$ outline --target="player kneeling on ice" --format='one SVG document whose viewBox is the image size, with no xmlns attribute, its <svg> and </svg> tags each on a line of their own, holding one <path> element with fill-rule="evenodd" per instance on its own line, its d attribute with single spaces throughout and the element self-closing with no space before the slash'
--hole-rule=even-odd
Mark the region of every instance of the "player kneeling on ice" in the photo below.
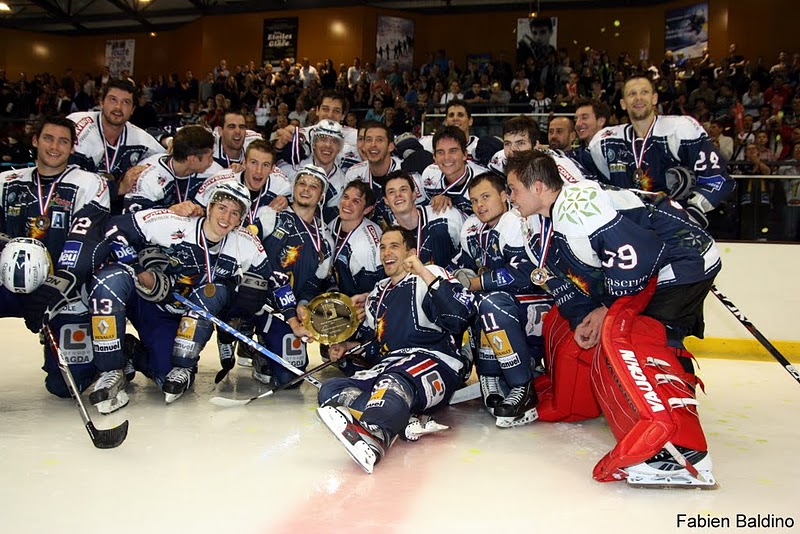
<svg viewBox="0 0 800 534">
<path fill-rule="evenodd" d="M 459 351 L 461 335 L 475 314 L 473 294 L 450 278 L 445 270 L 433 265 L 424 266 L 416 254 L 416 237 L 413 232 L 393 225 L 382 234 L 380 245 L 380 256 L 387 278 L 379 282 L 369 295 L 365 306 L 366 316 L 356 336 L 366 340 L 373 339 L 366 352 L 377 363 L 373 368 L 359 372 L 348 378 L 333 378 L 324 383 L 319 393 L 318 416 L 344 446 L 352 457 L 367 473 L 371 473 L 398 435 L 416 440 L 419 436 L 406 431 L 411 414 L 422 415 L 441 405 L 446 405 L 452 395 L 463 383 L 463 373 L 466 363 Z M 329 354 L 335 361 L 358 342 L 350 341 L 331 346 Z M 431 430 L 423 426 L 421 433 Z M 409 425 L 412 432 L 416 425 Z"/>
<path fill-rule="evenodd" d="M 703 301 L 721 267 L 718 250 L 711 236 L 690 219 L 684 208 L 670 198 L 660 198 L 658 203 L 643 202 L 635 193 L 585 180 L 565 185 L 555 161 L 545 152 L 533 150 L 511 156 L 506 167 L 512 202 L 528 220 L 528 252 L 537 267 L 531 278 L 554 297 L 556 305 L 544 321 L 547 373 L 534 381 L 540 400 L 538 410 L 541 421 L 576 421 L 604 414 L 619 443 L 594 468 L 594 478 L 599 481 L 625 480 L 635 486 L 716 487 L 710 455 L 696 409 L 695 387 L 702 384 L 693 373 L 692 357 L 682 342 L 686 335 L 703 336 Z"/>
<path fill-rule="evenodd" d="M 211 336 L 214 326 L 179 305 L 172 296 L 175 291 L 213 314 L 218 314 L 230 304 L 238 313 L 254 315 L 268 296 L 268 287 L 285 298 L 278 300 L 293 305 L 294 298 L 285 276 L 274 272 L 260 241 L 240 226 L 250 207 L 250 196 L 245 186 L 239 183 L 220 184 L 210 195 L 206 217 L 181 217 L 168 210 L 144 210 L 110 219 L 108 234 L 117 262 L 103 268 L 95 274 L 90 287 L 90 308 L 95 358 L 101 374 L 89 398 L 101 413 L 109 413 L 127 405 L 126 379 L 122 369 L 126 361 L 122 348 L 127 316 L 140 335 L 144 348 L 134 355 L 134 366 L 158 384 L 165 394 L 167 404 L 177 400 L 193 383 L 200 352 Z"/>
</svg>

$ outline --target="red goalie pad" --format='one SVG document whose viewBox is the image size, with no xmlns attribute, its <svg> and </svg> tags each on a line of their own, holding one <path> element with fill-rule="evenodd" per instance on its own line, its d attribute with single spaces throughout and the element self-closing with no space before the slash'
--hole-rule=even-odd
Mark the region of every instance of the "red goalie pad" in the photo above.
<svg viewBox="0 0 800 534">
<path fill-rule="evenodd" d="M 667 440 L 676 445 L 699 451 L 707 451 L 707 445 L 697 414 L 694 393 L 696 378 L 684 370 L 677 358 L 676 349 L 667 346 L 666 331 L 662 323 L 654 319 L 638 315 L 646 306 L 655 288 L 655 282 L 651 281 L 647 289 L 638 295 L 618 299 L 610 309 L 603 324 L 600 343 L 601 349 L 592 367 L 592 381 L 596 397 L 618 443 L 594 468 L 593 477 L 599 481 L 623 480 L 626 476 L 622 468 L 643 462 L 661 451 Z M 683 351 L 682 356 L 692 356 Z"/>
<path fill-rule="evenodd" d="M 553 422 L 573 422 L 598 417 L 601 412 L 591 385 L 591 366 L 593 358 L 599 349 L 599 345 L 589 350 L 581 349 L 574 340 L 574 333 L 570 328 L 569 322 L 561 316 L 557 308 L 553 307 L 545 317 L 543 327 L 545 342 L 545 353 L 547 373 L 536 378 L 534 384 L 539 400 L 537 407 L 540 421 Z"/>
</svg>

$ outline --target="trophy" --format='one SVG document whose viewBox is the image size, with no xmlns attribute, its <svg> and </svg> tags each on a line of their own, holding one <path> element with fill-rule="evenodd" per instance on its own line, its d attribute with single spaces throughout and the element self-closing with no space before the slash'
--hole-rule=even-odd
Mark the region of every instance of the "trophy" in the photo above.
<svg viewBox="0 0 800 534">
<path fill-rule="evenodd" d="M 310 301 L 307 306 L 308 314 L 303 324 L 311 332 L 315 340 L 324 345 L 329 345 L 345 341 L 354 334 L 359 324 L 358 314 L 351 300 L 348 296 L 338 292 L 328 292 L 319 295 Z"/>
</svg>

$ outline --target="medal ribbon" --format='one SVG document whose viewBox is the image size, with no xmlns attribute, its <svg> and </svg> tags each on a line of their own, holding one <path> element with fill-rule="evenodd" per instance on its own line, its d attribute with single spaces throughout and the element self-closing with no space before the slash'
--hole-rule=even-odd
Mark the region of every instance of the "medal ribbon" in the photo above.
<svg viewBox="0 0 800 534">
<path fill-rule="evenodd" d="M 42 198 L 42 194 L 41 177 L 38 170 L 34 171 L 36 178 L 38 193 L 37 201 L 39 205 L 40 209 L 40 213 L 43 217 L 47 215 L 47 210 L 50 204 L 50 202 L 55 190 L 55 188 L 63 173 L 56 177 L 50 186 L 50 188 L 46 199 L 43 203 Z"/>
<path fill-rule="evenodd" d="M 320 234 L 319 228 L 315 221 L 311 223 L 314 229 L 314 234 L 312 234 L 310 228 L 302 218 L 299 215 L 298 218 L 308 234 L 311 241 L 320 258 L 320 262 L 324 259 L 324 255 L 322 249 L 322 237 Z"/>
<path fill-rule="evenodd" d="M 488 259 L 488 252 L 490 232 L 491 228 L 487 228 L 487 224 L 483 223 L 481 227 L 478 234 L 478 238 L 479 244 L 481 248 L 482 260 L 482 267 L 487 267 Z M 484 242 L 483 237 L 485 233 L 486 237 Z"/>
<path fill-rule="evenodd" d="M 636 144 L 637 139 L 636 137 L 635 130 L 632 130 L 633 135 L 632 136 L 631 145 L 634 159 L 637 170 L 642 170 L 643 161 L 647 143 L 652 133 L 658 117 L 656 116 L 642 140 L 642 146 L 641 150 L 637 155 Z"/>
<path fill-rule="evenodd" d="M 552 239 L 553 231 L 553 225 L 551 219 L 539 215 L 540 225 L 541 223 L 540 238 L 540 244 L 539 267 L 545 269 L 546 260 Z"/>
<path fill-rule="evenodd" d="M 127 132 L 127 127 L 125 128 L 114 146 L 110 146 L 105 137 L 102 126 L 102 121 L 98 116 L 98 127 L 104 149 L 104 162 L 107 174 L 113 174 L 112 170 L 114 167 L 117 157 L 119 154 L 119 147 L 124 145 Z M 109 148 L 113 149 L 114 153 L 113 157 L 109 157 Z"/>
<path fill-rule="evenodd" d="M 462 181 L 470 172 L 469 166 L 465 166 L 464 172 L 456 181 L 451 184 L 447 185 L 440 194 L 444 195 L 445 194 L 452 189 Z M 442 179 L 443 183 L 447 183 L 443 172 L 442 174 Z"/>
<path fill-rule="evenodd" d="M 205 278 L 209 283 L 213 283 L 214 278 L 213 275 L 221 255 L 222 250 L 224 246 L 228 236 L 225 236 L 219 246 L 219 253 L 214 264 L 214 269 L 211 268 L 210 252 L 209 249 L 208 244 L 201 226 L 199 235 L 200 239 L 200 243 L 204 253 L 205 268 L 206 272 Z"/>
<path fill-rule="evenodd" d="M 416 241 L 417 245 L 417 254 L 420 254 L 423 241 L 422 234 L 423 230 L 427 223 L 427 215 L 424 208 L 416 207 L 419 218 L 417 229 L 417 237 Z"/>
<path fill-rule="evenodd" d="M 183 202 L 185 199 L 188 200 L 189 191 L 192 177 L 196 176 L 196 173 L 193 174 L 186 178 L 186 184 L 185 191 L 183 196 L 181 195 L 180 190 L 178 178 L 174 170 L 173 162 L 173 158 L 170 158 L 167 165 L 169 171 L 172 175 L 174 180 L 176 195 L 179 203 Z"/>
</svg>

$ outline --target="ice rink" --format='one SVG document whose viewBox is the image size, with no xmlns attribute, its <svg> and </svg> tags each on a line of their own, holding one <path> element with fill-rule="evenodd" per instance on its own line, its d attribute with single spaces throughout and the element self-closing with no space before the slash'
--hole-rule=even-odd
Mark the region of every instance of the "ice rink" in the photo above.
<svg viewBox="0 0 800 534">
<path fill-rule="evenodd" d="M 100 416 L 84 397 L 97 428 L 108 428 L 129 419 L 129 438 L 117 449 L 94 449 L 72 400 L 57 399 L 44 390 L 40 345 L 19 319 L 0 320 L 3 360 L 0 389 L 0 533 L 34 533 L 227 533 L 232 534 L 301 533 L 580 533 L 753 532 L 800 532 L 800 461 L 800 386 L 776 363 L 703 358 L 698 362 L 707 393 L 700 395 L 700 412 L 714 461 L 714 473 L 721 487 L 715 491 L 633 489 L 621 483 L 596 483 L 591 476 L 593 466 L 616 443 L 602 418 L 583 423 L 537 423 L 514 429 L 498 429 L 477 400 L 442 409 L 435 418 L 452 429 L 411 443 L 398 441 L 371 476 L 362 471 L 316 417 L 316 389 L 305 382 L 299 390 L 283 391 L 245 407 L 219 408 L 208 401 L 214 395 L 247 398 L 267 390 L 250 378 L 249 369 L 238 367 L 216 388 L 212 380 L 219 367 L 215 341 L 205 349 L 195 387 L 173 405 L 165 406 L 163 393 L 140 373 L 129 387 L 130 405 L 112 415 Z M 795 528 L 736 528 L 737 514 L 751 521 L 793 518 Z M 691 528 L 679 519 L 729 520 L 730 528 Z M 337 373 L 327 368 L 319 379 Z M 311 365 L 320 363 L 315 352 Z"/>
</svg>

